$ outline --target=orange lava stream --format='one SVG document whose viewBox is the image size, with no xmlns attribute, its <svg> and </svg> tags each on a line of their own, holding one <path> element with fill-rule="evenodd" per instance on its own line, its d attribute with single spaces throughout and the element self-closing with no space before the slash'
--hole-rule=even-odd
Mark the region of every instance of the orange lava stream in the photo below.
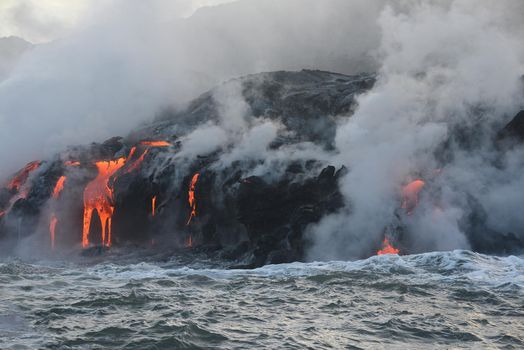
<svg viewBox="0 0 524 350">
<path fill-rule="evenodd" d="M 143 145 L 155 147 L 168 147 L 172 145 L 172 144 L 166 141 L 143 141 L 139 143 L 142 145 Z"/>
<path fill-rule="evenodd" d="M 14 176 L 8 184 L 7 187 L 8 190 L 12 190 L 14 189 L 18 191 L 25 183 L 31 172 L 35 170 L 40 166 L 41 162 L 39 161 L 34 161 L 29 163 Z"/>
<path fill-rule="evenodd" d="M 113 190 L 112 186 L 109 182 L 112 176 L 121 168 L 125 165 L 125 158 L 123 157 L 113 161 L 100 161 L 95 163 L 98 169 L 98 176 L 85 187 L 84 194 L 84 213 L 83 228 L 82 245 L 85 249 L 89 244 L 89 232 L 93 211 L 96 210 L 100 219 L 102 230 L 102 245 L 111 246 L 111 219 L 114 212 L 113 195 Z"/>
<path fill-rule="evenodd" d="M 196 184 L 198 180 L 199 176 L 199 173 L 195 173 L 192 178 L 189 188 L 188 195 L 188 200 L 191 211 L 189 218 L 186 225 L 189 225 L 191 221 L 196 215 L 196 207 L 195 190 Z"/>
<path fill-rule="evenodd" d="M 394 254 L 399 254 L 400 250 L 392 246 L 387 237 L 385 237 L 382 244 L 383 244 L 383 246 L 381 250 L 377 251 L 377 255 Z"/>
<path fill-rule="evenodd" d="M 53 214 L 51 218 L 49 228 L 50 232 L 51 244 L 52 249 L 56 248 L 55 247 L 55 232 L 58 221 L 57 217 Z"/>
<path fill-rule="evenodd" d="M 126 170 L 125 172 L 126 174 L 136 170 L 140 167 L 141 164 L 144 160 L 149 151 L 150 150 L 146 149 L 139 158 L 132 163 Z M 130 160 L 133 155 L 135 152 L 136 148 L 132 148 L 129 155 L 127 159 Z"/>
<path fill-rule="evenodd" d="M 153 196 L 155 197 L 152 197 L 152 209 L 151 213 L 153 217 L 155 216 L 156 212 L 155 213 L 156 207 L 156 202 L 157 196 Z"/>
<path fill-rule="evenodd" d="M 63 190 L 64 184 L 66 180 L 66 176 L 62 176 L 58 179 L 53 191 L 52 196 L 54 199 L 58 199 L 59 196 L 62 190 Z"/>
<path fill-rule="evenodd" d="M 411 214 L 418 204 L 418 195 L 425 185 L 424 181 L 420 179 L 411 182 L 402 189 L 402 199 L 401 208 L 405 209 L 409 216 Z"/>
</svg>

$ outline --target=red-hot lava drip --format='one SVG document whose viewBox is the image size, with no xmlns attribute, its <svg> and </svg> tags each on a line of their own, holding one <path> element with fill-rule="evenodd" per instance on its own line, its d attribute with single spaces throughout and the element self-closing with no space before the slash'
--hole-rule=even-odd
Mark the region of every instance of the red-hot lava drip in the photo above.
<svg viewBox="0 0 524 350">
<path fill-rule="evenodd" d="M 93 210 L 97 210 L 98 215 L 100 219 L 102 230 L 102 244 L 106 246 L 111 246 L 111 219 L 114 212 L 113 193 L 113 189 L 109 179 L 121 168 L 125 165 L 125 158 L 123 157 L 116 160 L 110 161 L 100 161 L 95 163 L 98 169 L 98 176 L 85 187 L 84 194 L 84 217 L 83 228 L 82 245 L 85 249 L 89 244 L 89 232 Z"/>
<path fill-rule="evenodd" d="M 199 176 L 199 173 L 195 173 L 192 178 L 191 181 L 189 188 L 188 195 L 188 200 L 191 211 L 189 218 L 186 225 L 189 225 L 191 221 L 196 215 L 196 207 L 195 190 L 196 184 L 198 180 Z"/>
<path fill-rule="evenodd" d="M 425 185 L 425 181 L 418 179 L 413 181 L 407 185 L 402 189 L 402 199 L 401 208 L 406 210 L 407 214 L 410 216 L 418 204 L 418 195 L 419 193 Z"/>
<path fill-rule="evenodd" d="M 139 143 L 142 145 L 156 147 L 168 147 L 172 144 L 166 141 L 143 141 Z"/>
<path fill-rule="evenodd" d="M 62 190 L 63 190 L 64 184 L 66 180 L 66 176 L 61 176 L 58 180 L 55 186 L 53 191 L 52 196 L 54 199 L 58 199 L 59 196 Z"/>
<path fill-rule="evenodd" d="M 41 162 L 39 161 L 34 161 L 29 163 L 13 177 L 9 183 L 8 182 L 7 188 L 8 190 L 12 190 L 14 189 L 18 191 L 25 183 L 31 172 L 35 170 L 40 166 Z"/>
<path fill-rule="evenodd" d="M 126 174 L 136 170 L 140 167 L 141 164 L 144 160 L 149 151 L 150 150 L 146 149 L 139 158 L 134 161 L 125 171 Z M 133 147 L 131 150 L 129 155 L 127 159 L 130 160 L 133 155 L 135 152 L 136 148 Z"/>
<path fill-rule="evenodd" d="M 58 220 L 55 214 L 56 213 L 52 213 L 52 216 L 51 216 L 49 228 L 51 240 L 51 246 L 53 250 L 55 247 L 55 233 Z M 64 184 L 66 180 L 66 176 L 61 176 L 57 181 L 53 190 L 52 197 L 56 200 L 59 198 L 60 194 L 64 187 Z"/>
<path fill-rule="evenodd" d="M 151 213 L 153 217 L 154 217 L 156 213 L 156 202 L 157 196 L 153 196 L 152 199 L 151 208 L 152 206 Z"/>
<path fill-rule="evenodd" d="M 52 249 L 56 248 L 55 247 L 55 232 L 58 221 L 57 217 L 53 214 L 51 218 L 49 228 L 50 232 L 51 244 Z"/>
<path fill-rule="evenodd" d="M 377 255 L 395 254 L 399 254 L 400 250 L 396 248 L 390 243 L 388 238 L 386 237 L 385 237 L 382 243 L 382 249 L 381 249 L 377 251 Z"/>
</svg>

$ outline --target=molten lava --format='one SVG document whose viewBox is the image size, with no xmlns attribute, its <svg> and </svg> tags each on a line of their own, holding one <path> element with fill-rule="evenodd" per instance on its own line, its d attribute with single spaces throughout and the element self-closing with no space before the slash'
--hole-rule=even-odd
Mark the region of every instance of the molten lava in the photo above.
<svg viewBox="0 0 524 350">
<path fill-rule="evenodd" d="M 65 161 L 64 164 L 66 166 L 79 166 L 82 164 L 78 161 Z"/>
<path fill-rule="evenodd" d="M 140 167 L 141 164 L 144 160 L 149 151 L 147 148 L 138 159 L 137 159 L 127 168 L 125 172 L 126 174 L 136 170 Z M 136 148 L 134 146 L 131 150 L 129 155 L 127 159 L 130 160 L 133 155 L 135 152 Z"/>
<path fill-rule="evenodd" d="M 388 238 L 386 237 L 385 237 L 382 243 L 382 250 L 381 248 L 378 252 L 377 250 L 377 255 L 394 254 L 399 254 L 400 250 L 396 248 L 390 243 Z"/>
<path fill-rule="evenodd" d="M 152 197 L 152 206 L 151 204 L 152 208 L 151 213 L 153 217 L 155 216 L 156 204 L 156 202 L 157 196 L 153 196 L 155 197 Z"/>
<path fill-rule="evenodd" d="M 418 179 L 413 181 L 407 185 L 402 189 L 402 200 L 401 207 L 406 210 L 409 216 L 411 214 L 418 204 L 418 197 L 419 193 L 425 185 L 425 181 Z"/>
<path fill-rule="evenodd" d="M 196 205 L 195 192 L 196 184 L 198 180 L 199 176 L 199 173 L 195 173 L 192 178 L 189 188 L 188 195 L 188 200 L 191 211 L 189 218 L 186 225 L 189 225 L 191 221 L 196 215 Z"/>
<path fill-rule="evenodd" d="M 18 191 L 25 183 L 31 172 L 35 170 L 40 166 L 41 162 L 39 161 L 34 161 L 29 163 L 13 177 L 9 183 L 8 182 L 7 188 L 8 190 L 12 190 L 14 189 Z"/>
<path fill-rule="evenodd" d="M 58 221 L 57 217 L 53 214 L 51 218 L 49 228 L 50 232 L 51 244 L 52 249 L 56 248 L 55 247 L 55 232 Z"/>
<path fill-rule="evenodd" d="M 62 190 L 63 190 L 64 184 L 66 180 L 66 176 L 61 176 L 58 180 L 55 186 L 53 191 L 52 196 L 54 199 L 58 199 L 59 196 Z"/>
<path fill-rule="evenodd" d="M 98 169 L 98 176 L 85 187 L 84 194 L 84 217 L 83 228 L 82 245 L 85 249 L 89 244 L 89 233 L 93 211 L 96 210 L 100 219 L 102 230 L 102 245 L 111 246 L 111 219 L 114 212 L 114 207 L 113 188 L 110 182 L 112 176 L 121 168 L 125 165 L 125 158 L 123 157 L 113 161 L 100 161 L 95 163 Z"/>
<path fill-rule="evenodd" d="M 156 147 L 168 147 L 172 144 L 166 141 L 143 141 L 139 143 L 142 145 Z"/>
</svg>

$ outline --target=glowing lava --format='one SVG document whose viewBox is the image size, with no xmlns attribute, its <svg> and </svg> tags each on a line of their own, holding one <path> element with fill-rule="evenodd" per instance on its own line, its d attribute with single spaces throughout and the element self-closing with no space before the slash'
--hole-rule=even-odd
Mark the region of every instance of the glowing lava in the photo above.
<svg viewBox="0 0 524 350">
<path fill-rule="evenodd" d="M 134 161 L 126 170 L 125 172 L 126 174 L 131 172 L 137 170 L 141 164 L 144 160 L 149 151 L 150 150 L 146 149 L 139 158 Z M 129 155 L 127 159 L 130 160 L 133 155 L 135 152 L 136 148 L 134 146 L 131 150 Z"/>
<path fill-rule="evenodd" d="M 53 214 L 51 218 L 49 228 L 50 232 L 51 244 L 52 249 L 56 248 L 55 247 L 55 232 L 58 221 L 57 217 Z"/>
<path fill-rule="evenodd" d="M 191 221 L 196 215 L 196 207 L 195 190 L 196 184 L 198 180 L 199 176 L 199 173 L 195 173 L 192 178 L 189 188 L 188 195 L 188 200 L 191 211 L 189 218 L 186 225 L 189 225 Z"/>
<path fill-rule="evenodd" d="M 387 237 L 385 237 L 382 243 L 382 250 L 381 248 L 378 252 L 377 250 L 377 255 L 394 254 L 399 254 L 400 250 L 392 246 Z"/>
<path fill-rule="evenodd" d="M 121 168 L 125 165 L 125 158 L 123 157 L 113 161 L 100 161 L 95 163 L 98 169 L 98 176 L 85 187 L 84 194 L 84 212 L 82 245 L 85 249 L 89 244 L 89 232 L 93 211 L 96 210 L 100 219 L 102 230 L 102 245 L 111 246 L 111 219 L 114 212 L 114 202 L 112 184 L 110 184 L 111 177 Z"/>
<path fill-rule="evenodd" d="M 402 189 L 402 200 L 401 207 L 406 210 L 409 216 L 411 214 L 418 204 L 418 195 L 419 193 L 425 185 L 425 181 L 418 179 L 413 181 L 407 185 Z"/>
<path fill-rule="evenodd" d="M 80 162 L 76 161 L 65 161 L 64 164 L 66 166 L 80 166 L 81 164 Z"/>
<path fill-rule="evenodd" d="M 9 183 L 8 182 L 7 188 L 8 190 L 12 190 L 14 189 L 18 191 L 25 183 L 31 172 L 35 170 L 40 166 L 41 162 L 39 161 L 34 161 L 29 163 L 13 177 Z"/>
<path fill-rule="evenodd" d="M 143 141 L 139 143 L 142 145 L 156 147 L 168 147 L 172 144 L 166 141 Z"/>
<path fill-rule="evenodd" d="M 62 190 L 63 190 L 64 184 L 66 180 L 66 176 L 61 176 L 58 180 L 55 186 L 53 191 L 52 196 L 54 199 L 58 199 L 59 196 Z"/>
<path fill-rule="evenodd" d="M 156 202 L 157 196 L 156 196 L 152 197 L 152 199 L 151 207 L 152 207 L 151 213 L 153 217 L 155 216 L 156 204 Z"/>
</svg>

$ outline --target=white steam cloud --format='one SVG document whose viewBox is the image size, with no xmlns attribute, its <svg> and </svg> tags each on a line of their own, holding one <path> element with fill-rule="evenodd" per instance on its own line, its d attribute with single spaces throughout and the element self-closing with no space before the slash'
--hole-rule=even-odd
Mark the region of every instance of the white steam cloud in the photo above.
<svg viewBox="0 0 524 350">
<path fill-rule="evenodd" d="M 352 171 L 339 184 L 349 204 L 342 212 L 326 217 L 311 231 L 315 244 L 309 257 L 313 259 L 342 259 L 359 257 L 383 238 L 384 228 L 395 222 L 395 211 L 399 208 L 401 186 L 419 175 L 426 180 L 439 166 L 434 156 L 437 149 L 459 125 L 474 131 L 474 138 L 487 142 L 486 137 L 508 122 L 524 102 L 520 77 L 524 72 L 523 18 L 524 4 L 518 1 L 457 1 L 437 2 L 409 1 L 397 8 L 386 6 L 379 18 L 382 35 L 380 54 L 382 58 L 379 80 L 372 90 L 360 98 L 358 111 L 337 131 L 336 144 L 339 153 L 335 158 L 338 163 L 347 165 Z M 496 169 L 488 152 L 480 149 L 474 154 L 453 150 L 454 160 L 443 168 L 435 181 L 441 193 L 423 197 L 415 214 L 402 218 L 413 241 L 412 251 L 443 250 L 469 248 L 468 243 L 459 225 L 459 219 L 469 207 L 466 198 L 467 193 L 475 195 L 488 210 L 489 222 L 508 232 L 519 232 L 523 228 L 517 208 L 524 198 L 521 188 L 524 168 L 514 157 L 522 157 L 522 152 L 507 155 L 509 165 L 503 169 Z M 502 199 L 501 188 L 513 194 Z"/>
<path fill-rule="evenodd" d="M 125 134 L 139 122 L 150 119 L 162 108 L 170 105 L 181 106 L 193 97 L 220 82 L 241 75 L 271 70 L 313 68 L 351 73 L 364 69 L 373 69 L 373 62 L 367 55 L 378 45 L 379 31 L 375 21 L 382 1 L 308 0 L 245 0 L 201 9 L 187 19 L 179 18 L 187 14 L 187 1 L 114 1 L 104 2 L 74 31 L 59 40 L 39 46 L 26 55 L 9 78 L 0 83 L 0 162 L 4 165 L 2 175 L 17 169 L 30 159 L 42 158 L 73 144 L 99 141 L 117 134 Z"/>
</svg>

